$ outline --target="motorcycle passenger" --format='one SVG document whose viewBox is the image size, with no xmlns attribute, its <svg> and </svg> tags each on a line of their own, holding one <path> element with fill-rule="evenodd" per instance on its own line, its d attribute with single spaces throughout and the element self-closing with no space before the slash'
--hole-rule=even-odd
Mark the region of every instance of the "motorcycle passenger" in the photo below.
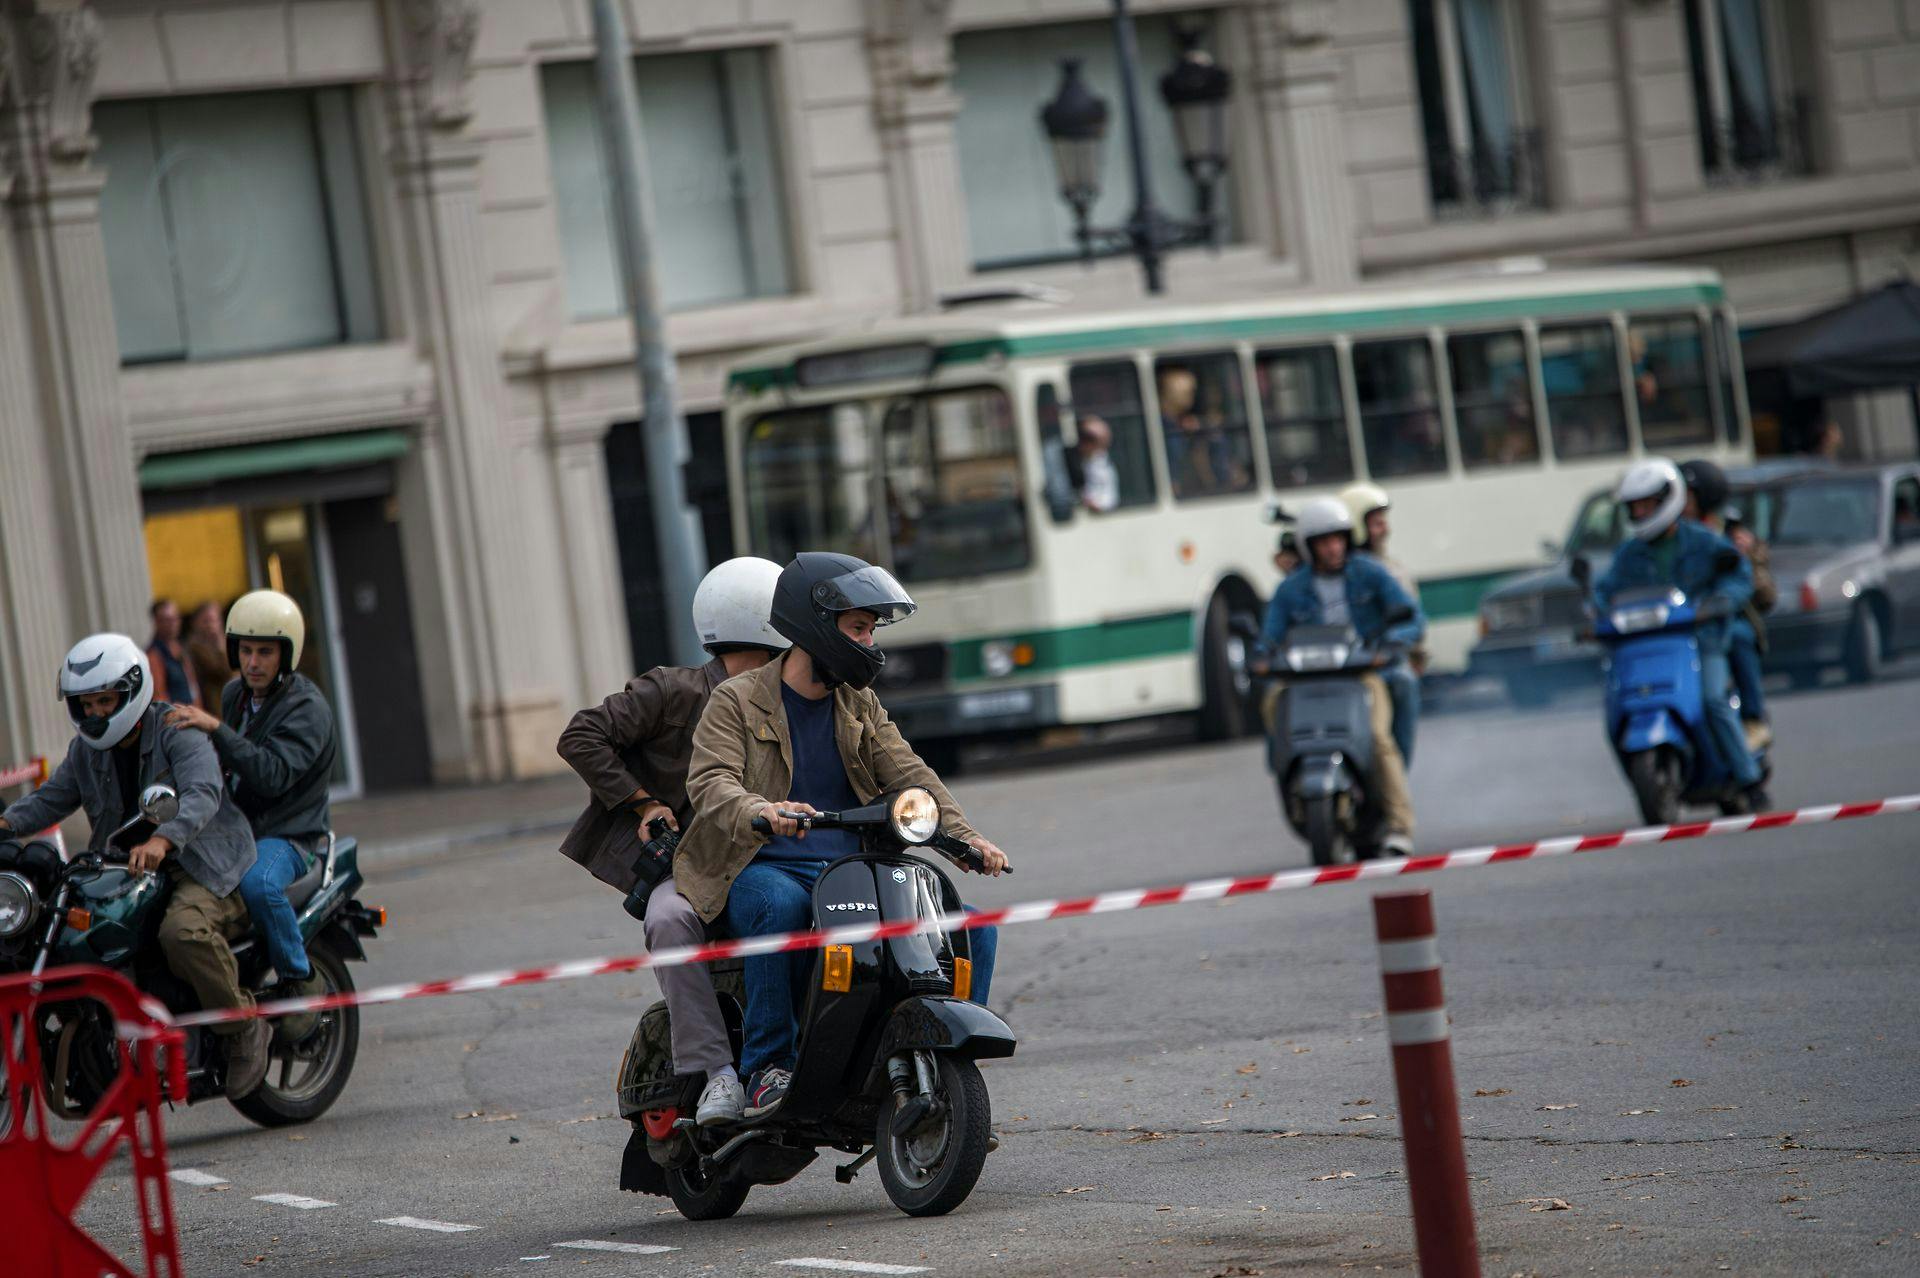
<svg viewBox="0 0 1920 1278">
<path fill-rule="evenodd" d="M 1369 483 L 1354 483 L 1338 494 L 1353 518 L 1356 550 L 1384 567 L 1410 599 L 1417 600 L 1420 592 L 1412 575 L 1388 554 L 1391 502 L 1386 490 Z M 1417 728 L 1420 699 L 1420 680 L 1429 660 L 1423 645 L 1416 645 L 1402 658 L 1390 663 L 1380 671 L 1394 699 L 1394 735 L 1404 764 L 1410 769 Z"/>
<path fill-rule="evenodd" d="M 715 688 L 728 679 L 765 665 L 790 646 L 771 626 L 769 616 L 780 565 L 764 559 L 741 556 L 713 567 L 697 588 L 692 607 L 695 628 L 712 660 L 702 667 L 658 667 L 629 681 L 623 690 L 574 715 L 558 741 L 558 753 L 589 786 L 594 797 L 561 844 L 561 852 L 622 893 L 631 892 L 638 881 L 635 862 L 653 820 L 661 819 L 678 832 L 693 820 L 686 786 L 694 731 Z M 727 1030 L 707 965 L 693 964 L 658 969 L 655 973 L 669 1009 L 672 1060 L 676 1073 L 707 1075 L 695 1116 L 702 1127 L 734 1122 L 744 1116 L 744 1088 L 734 1066 Z M 647 899 L 644 926 L 648 950 L 703 944 L 708 939 L 705 923 L 670 875 L 655 885 Z"/>
<path fill-rule="evenodd" d="M 1414 643 L 1424 634 L 1424 622 L 1416 602 L 1383 565 L 1371 557 L 1352 554 L 1353 520 L 1346 506 L 1335 498 L 1314 498 L 1301 505 L 1295 530 L 1308 555 L 1307 569 L 1285 579 L 1268 605 L 1262 637 L 1264 647 L 1279 648 L 1291 627 L 1302 625 L 1351 625 L 1364 639 Z M 1362 676 L 1369 695 L 1375 752 L 1374 786 L 1386 827 L 1383 850 L 1405 856 L 1412 852 L 1413 810 L 1403 759 L 1395 738 L 1395 702 L 1379 671 Z M 1263 716 L 1271 732 L 1283 688 L 1276 684 L 1263 704 Z M 1402 608 L 1412 611 L 1411 619 L 1388 627 L 1386 614 Z"/>
<path fill-rule="evenodd" d="M 89 851 L 104 851 L 108 836 L 138 813 L 139 797 L 148 784 L 168 783 L 178 795 L 178 813 L 129 853 L 128 866 L 135 874 L 164 873 L 172 888 L 156 937 L 169 970 L 191 987 L 205 1010 L 249 1008 L 254 1001 L 241 984 L 227 936 L 244 925 L 245 908 L 236 888 L 256 860 L 255 843 L 244 815 L 223 788 L 218 757 L 206 737 L 168 725 L 169 704 L 154 699 L 154 686 L 143 651 L 126 636 L 108 633 L 93 635 L 72 647 L 62 664 L 57 685 L 77 735 L 45 784 L 0 813 L 0 830 L 31 832 L 48 828 L 84 808 L 91 825 Z M 226 1044 L 228 1096 L 239 1099 L 257 1090 L 266 1075 L 271 1029 L 265 1020 L 250 1019 L 211 1026 Z"/>
<path fill-rule="evenodd" d="M 896 788 L 925 787 L 939 803 L 946 833 L 972 845 L 993 875 L 1008 865 L 1004 852 L 973 830 L 936 774 L 912 751 L 870 688 L 886 660 L 874 645 L 875 629 L 910 615 L 917 605 L 889 572 L 844 554 L 805 552 L 782 570 L 774 595 L 771 622 L 794 645 L 781 660 L 718 687 L 695 733 L 688 785 L 696 816 L 679 849 L 681 890 L 708 923 L 724 915 L 736 938 L 802 929 L 811 926 L 811 890 L 829 862 L 859 847 L 850 831 L 805 830 L 784 814 L 852 809 Z M 743 1069 L 749 1076 L 747 1118 L 770 1113 L 785 1096 L 797 1058 L 797 1024 L 813 962 L 811 954 L 747 958 Z M 989 928 L 972 931 L 975 1002 L 987 999 L 997 939 Z M 771 824 L 771 838 L 751 829 L 756 816 Z"/>
<path fill-rule="evenodd" d="M 1751 598 L 1752 568 L 1724 538 L 1702 524 L 1684 517 L 1687 485 L 1679 469 L 1669 459 L 1650 458 L 1630 466 L 1616 489 L 1615 500 L 1625 508 L 1629 538 L 1617 550 L 1611 565 L 1595 586 L 1596 602 L 1604 610 L 1619 591 L 1637 587 L 1676 586 L 1698 605 L 1717 598 L 1735 613 Z M 1723 617 L 1702 621 L 1695 630 L 1700 656 L 1700 680 L 1710 744 L 1755 811 L 1768 807 L 1759 765 L 1747 745 L 1739 717 L 1730 700 L 1729 620 Z M 1729 570 L 1720 565 L 1728 554 L 1736 564 Z"/>
<path fill-rule="evenodd" d="M 1279 535 L 1273 562 L 1282 580 L 1293 574 L 1301 565 L 1303 561 L 1296 534 L 1293 529 L 1289 528 L 1282 531 Z"/>
<path fill-rule="evenodd" d="M 1777 587 L 1771 572 L 1769 550 L 1738 517 L 1738 512 L 1727 506 L 1728 486 L 1723 470 L 1711 461 L 1691 460 L 1680 467 L 1688 488 L 1686 516 L 1723 535 L 1746 557 L 1753 575 L 1753 594 L 1729 625 L 1728 657 L 1734 686 L 1740 700 L 1740 717 L 1749 749 L 1757 752 L 1772 741 L 1762 685 L 1761 656 L 1767 643 L 1763 614 L 1771 610 L 1777 600 Z"/>
<path fill-rule="evenodd" d="M 327 992 L 313 973 L 287 888 L 308 871 L 313 858 L 324 855 L 331 828 L 329 791 L 338 750 L 333 712 L 316 683 L 295 671 L 304 646 L 305 622 L 296 601 L 275 590 L 257 590 L 242 596 L 230 609 L 226 625 L 227 660 L 238 673 L 222 692 L 220 718 L 192 705 L 175 707 L 167 725 L 208 733 L 227 777 L 230 794 L 251 825 L 260 855 L 238 887 L 258 937 L 279 979 L 275 998 L 303 997 Z M 319 1021 L 316 1013 L 295 1013 L 282 1018 L 277 1031 L 284 1042 L 300 1042 Z"/>
</svg>

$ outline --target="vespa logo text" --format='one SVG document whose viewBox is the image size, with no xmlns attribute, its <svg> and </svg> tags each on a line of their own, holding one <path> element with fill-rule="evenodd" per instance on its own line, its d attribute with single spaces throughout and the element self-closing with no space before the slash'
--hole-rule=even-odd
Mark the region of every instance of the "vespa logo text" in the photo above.
<svg viewBox="0 0 1920 1278">
<path fill-rule="evenodd" d="M 829 903 L 824 907 L 828 912 L 877 911 L 877 905 L 873 903 L 848 902 L 844 903 Z"/>
</svg>

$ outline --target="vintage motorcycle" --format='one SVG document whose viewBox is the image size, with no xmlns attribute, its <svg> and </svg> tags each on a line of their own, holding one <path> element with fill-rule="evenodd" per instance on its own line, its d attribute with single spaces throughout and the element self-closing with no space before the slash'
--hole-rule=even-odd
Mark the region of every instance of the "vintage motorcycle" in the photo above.
<svg viewBox="0 0 1920 1278">
<path fill-rule="evenodd" d="M 69 964 L 102 965 L 120 972 L 179 1014 L 199 1009 L 192 989 L 168 970 L 155 938 L 171 889 L 166 875 L 134 873 L 124 867 L 129 853 L 178 812 L 178 797 L 168 785 L 153 785 L 141 794 L 139 814 L 110 834 L 104 851 L 82 853 L 63 863 L 58 847 L 46 840 L 0 840 L 0 973 L 38 971 Z M 267 1078 L 255 1092 L 231 1103 L 246 1117 L 268 1128 L 310 1121 L 326 1111 L 344 1090 L 357 1055 L 358 1009 L 346 1007 L 319 1013 L 311 1030 L 290 1043 L 276 1030 Z M 361 940 L 376 936 L 386 912 L 364 906 L 353 895 L 362 885 L 355 840 L 329 838 L 325 856 L 287 889 L 314 970 L 330 995 L 354 989 L 346 962 L 367 959 Z M 113 1024 L 99 1003 L 46 1004 L 37 1012 L 49 1105 L 56 1114 L 75 1119 L 89 1112 L 120 1067 Z M 196 1026 L 187 1033 L 188 1103 L 225 1095 L 225 1056 L 211 1029 Z M 232 943 L 242 986 L 259 993 L 271 969 L 263 949 L 249 936 Z"/>
<path fill-rule="evenodd" d="M 911 1216 L 945 1215 L 966 1199 L 980 1175 L 991 1141 L 989 1097 L 976 1061 L 1012 1055 L 1016 1037 L 1001 1018 L 971 1001 L 972 954 L 968 933 L 923 930 L 881 940 L 831 945 L 816 953 L 791 1089 L 773 1114 L 726 1127 L 701 1129 L 692 1118 L 706 1076 L 673 1074 L 664 1001 L 645 1013 L 623 1060 L 619 1077 L 619 1111 L 634 1124 L 621 1169 L 621 1188 L 668 1197 L 689 1220 L 722 1219 L 737 1213 L 753 1185 L 789 1181 L 827 1147 L 856 1157 L 835 1170 L 842 1184 L 873 1158 L 890 1201 Z M 862 848 L 829 864 L 813 890 L 814 927 L 909 920 L 931 923 L 964 907 L 946 874 L 908 849 L 930 847 L 969 868 L 982 868 L 975 849 L 940 832 L 939 806 L 928 790 L 910 787 L 857 809 L 797 819 L 811 828 L 857 831 Z M 737 964 L 715 964 L 714 977 L 738 1064 L 742 997 Z"/>
</svg>

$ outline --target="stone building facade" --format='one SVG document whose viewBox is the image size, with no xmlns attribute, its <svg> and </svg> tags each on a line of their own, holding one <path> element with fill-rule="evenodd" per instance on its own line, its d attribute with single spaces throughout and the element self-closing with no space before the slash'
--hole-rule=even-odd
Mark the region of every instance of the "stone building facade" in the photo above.
<svg viewBox="0 0 1920 1278">
<path fill-rule="evenodd" d="M 309 607 L 313 671 L 341 705 L 350 741 L 347 785 L 494 780 L 550 772 L 564 716 L 663 654 L 652 615 L 629 325 L 620 313 L 588 70 L 592 41 L 587 0 L 0 0 L 0 762 L 61 747 L 70 730 L 51 688 L 58 657 L 77 635 L 108 627 L 144 636 L 152 594 L 217 598 L 277 583 Z M 1749 323 L 1787 320 L 1897 274 L 1920 256 L 1920 0 L 1135 0 L 1145 77 L 1158 78 L 1182 28 L 1197 24 L 1234 78 L 1228 244 L 1173 257 L 1173 299 L 1317 286 L 1503 254 L 1702 261 L 1719 267 Z M 1127 259 L 1075 262 L 1034 119 L 1069 51 L 1113 94 L 1104 0 L 628 0 L 674 343 L 698 461 L 711 453 L 725 367 L 738 353 L 932 306 L 950 288 L 1015 280 L 1061 285 L 1083 298 L 1136 299 L 1137 271 Z M 1187 195 L 1150 82 L 1146 93 L 1162 198 L 1177 210 Z M 1896 440 L 1913 425 L 1895 400 L 1866 406 L 1862 428 Z M 1101 214 L 1124 212 L 1119 167 Z"/>
</svg>

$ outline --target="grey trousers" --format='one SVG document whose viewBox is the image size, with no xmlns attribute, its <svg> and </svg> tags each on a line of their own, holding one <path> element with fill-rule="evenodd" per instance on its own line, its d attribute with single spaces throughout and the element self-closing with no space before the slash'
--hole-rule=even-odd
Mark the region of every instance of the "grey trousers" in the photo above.
<svg viewBox="0 0 1920 1278">
<path fill-rule="evenodd" d="M 667 1001 L 671 1024 L 671 1050 L 676 1074 L 715 1073 L 733 1064 L 731 1046 L 706 964 L 688 964 L 657 970 L 654 974 Z M 649 899 L 643 928 L 649 951 L 706 943 L 705 924 L 685 897 L 678 893 L 671 876 L 656 887 Z"/>
</svg>

